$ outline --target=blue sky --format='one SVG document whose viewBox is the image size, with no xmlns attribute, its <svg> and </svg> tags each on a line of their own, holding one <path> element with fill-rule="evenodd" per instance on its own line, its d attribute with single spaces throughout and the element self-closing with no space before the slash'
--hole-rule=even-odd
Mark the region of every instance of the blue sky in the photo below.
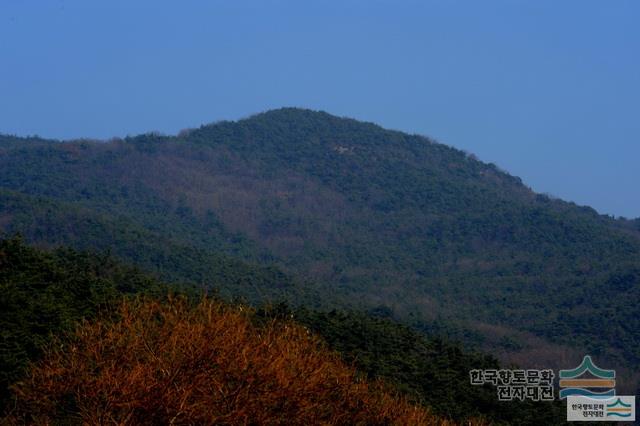
<svg viewBox="0 0 640 426">
<path fill-rule="evenodd" d="M 279 106 L 301 106 L 376 122 L 386 127 L 428 135 L 440 141 L 471 152 L 521 177 L 535 190 L 594 207 L 602 213 L 639 218 L 640 205 L 640 1 L 547 0 L 301 1 L 88 1 L 29 1 L 7 0 L 0 2 L 0 132 L 60 138 L 121 136 L 155 130 L 168 133 L 222 119 L 234 119 Z"/>
</svg>

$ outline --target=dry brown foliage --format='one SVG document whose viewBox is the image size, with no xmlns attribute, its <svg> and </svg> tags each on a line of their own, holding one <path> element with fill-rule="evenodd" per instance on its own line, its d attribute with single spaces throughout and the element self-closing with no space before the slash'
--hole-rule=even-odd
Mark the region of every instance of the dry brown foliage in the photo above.
<svg viewBox="0 0 640 426">
<path fill-rule="evenodd" d="M 324 348 L 320 341 L 306 329 L 291 323 L 273 321 L 264 326 L 253 326 L 246 308 L 230 307 L 206 298 L 194 307 L 179 298 L 162 303 L 150 300 L 122 303 L 117 322 L 102 321 L 82 324 L 73 336 L 52 343 L 43 361 L 32 366 L 28 379 L 14 386 L 16 406 L 10 418 L 14 423 L 56 424 L 63 422 L 90 424 L 316 424 L 411 425 L 448 423 L 386 391 L 380 383 L 368 383 L 358 378 L 354 370 L 343 363 L 338 355 Z"/>
</svg>

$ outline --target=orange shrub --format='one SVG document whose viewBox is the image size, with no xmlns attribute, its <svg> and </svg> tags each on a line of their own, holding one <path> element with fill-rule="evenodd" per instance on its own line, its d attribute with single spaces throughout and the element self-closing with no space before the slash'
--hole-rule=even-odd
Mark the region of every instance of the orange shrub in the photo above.
<svg viewBox="0 0 640 426">
<path fill-rule="evenodd" d="M 275 321 L 259 327 L 252 324 L 246 308 L 227 306 L 207 298 L 194 307 L 179 298 L 162 303 L 150 300 L 122 303 L 117 322 L 83 323 L 73 336 L 53 342 L 42 361 L 32 366 L 28 379 L 14 386 L 16 405 L 10 419 L 14 422 L 49 424 L 69 421 L 87 424 L 350 424 L 448 424 L 386 391 L 380 383 L 368 383 L 359 379 L 353 369 L 345 365 L 336 354 L 324 348 L 318 339 L 303 328 L 291 323 Z"/>
</svg>

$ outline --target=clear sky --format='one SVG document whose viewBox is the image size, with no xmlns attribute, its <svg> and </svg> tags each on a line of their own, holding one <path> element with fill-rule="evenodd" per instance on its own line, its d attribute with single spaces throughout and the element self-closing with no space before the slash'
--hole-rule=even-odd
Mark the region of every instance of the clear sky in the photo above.
<svg viewBox="0 0 640 426">
<path fill-rule="evenodd" d="M 602 213 L 638 218 L 640 209 L 640 0 L 471 0 L 251 1 L 67 0 L 37 1 L 1 0 L 0 5 L 0 132 L 59 138 L 123 136 L 153 130 L 168 133 L 222 119 L 234 119 L 279 106 L 301 106 L 375 122 L 387 127 L 428 135 L 444 143 L 469 151 L 519 176 L 535 190 L 594 207 Z"/>
</svg>

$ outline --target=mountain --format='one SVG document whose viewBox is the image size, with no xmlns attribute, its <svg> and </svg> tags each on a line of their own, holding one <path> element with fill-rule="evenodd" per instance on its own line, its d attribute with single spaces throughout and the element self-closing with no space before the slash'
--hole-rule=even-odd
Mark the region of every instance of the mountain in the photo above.
<svg viewBox="0 0 640 426">
<path fill-rule="evenodd" d="M 109 248 L 117 256 L 174 281 L 216 284 L 215 273 L 206 259 L 224 256 L 292 278 L 283 288 L 249 292 L 243 283 L 227 288 L 228 293 L 256 300 L 291 295 L 290 299 L 329 306 L 354 306 L 385 314 L 426 331 L 448 334 L 508 360 L 531 366 L 565 366 L 580 359 L 587 352 L 623 371 L 640 367 L 640 312 L 640 232 L 636 222 L 599 215 L 595 210 L 532 192 L 521 180 L 466 153 L 418 135 L 411 135 L 320 112 L 285 107 L 234 122 L 221 122 L 167 136 L 154 133 L 103 142 L 83 140 L 65 142 L 3 136 L 0 140 L 0 227 L 7 233 L 21 232 L 30 241 L 44 245 L 66 244 L 82 248 Z"/>
</svg>

